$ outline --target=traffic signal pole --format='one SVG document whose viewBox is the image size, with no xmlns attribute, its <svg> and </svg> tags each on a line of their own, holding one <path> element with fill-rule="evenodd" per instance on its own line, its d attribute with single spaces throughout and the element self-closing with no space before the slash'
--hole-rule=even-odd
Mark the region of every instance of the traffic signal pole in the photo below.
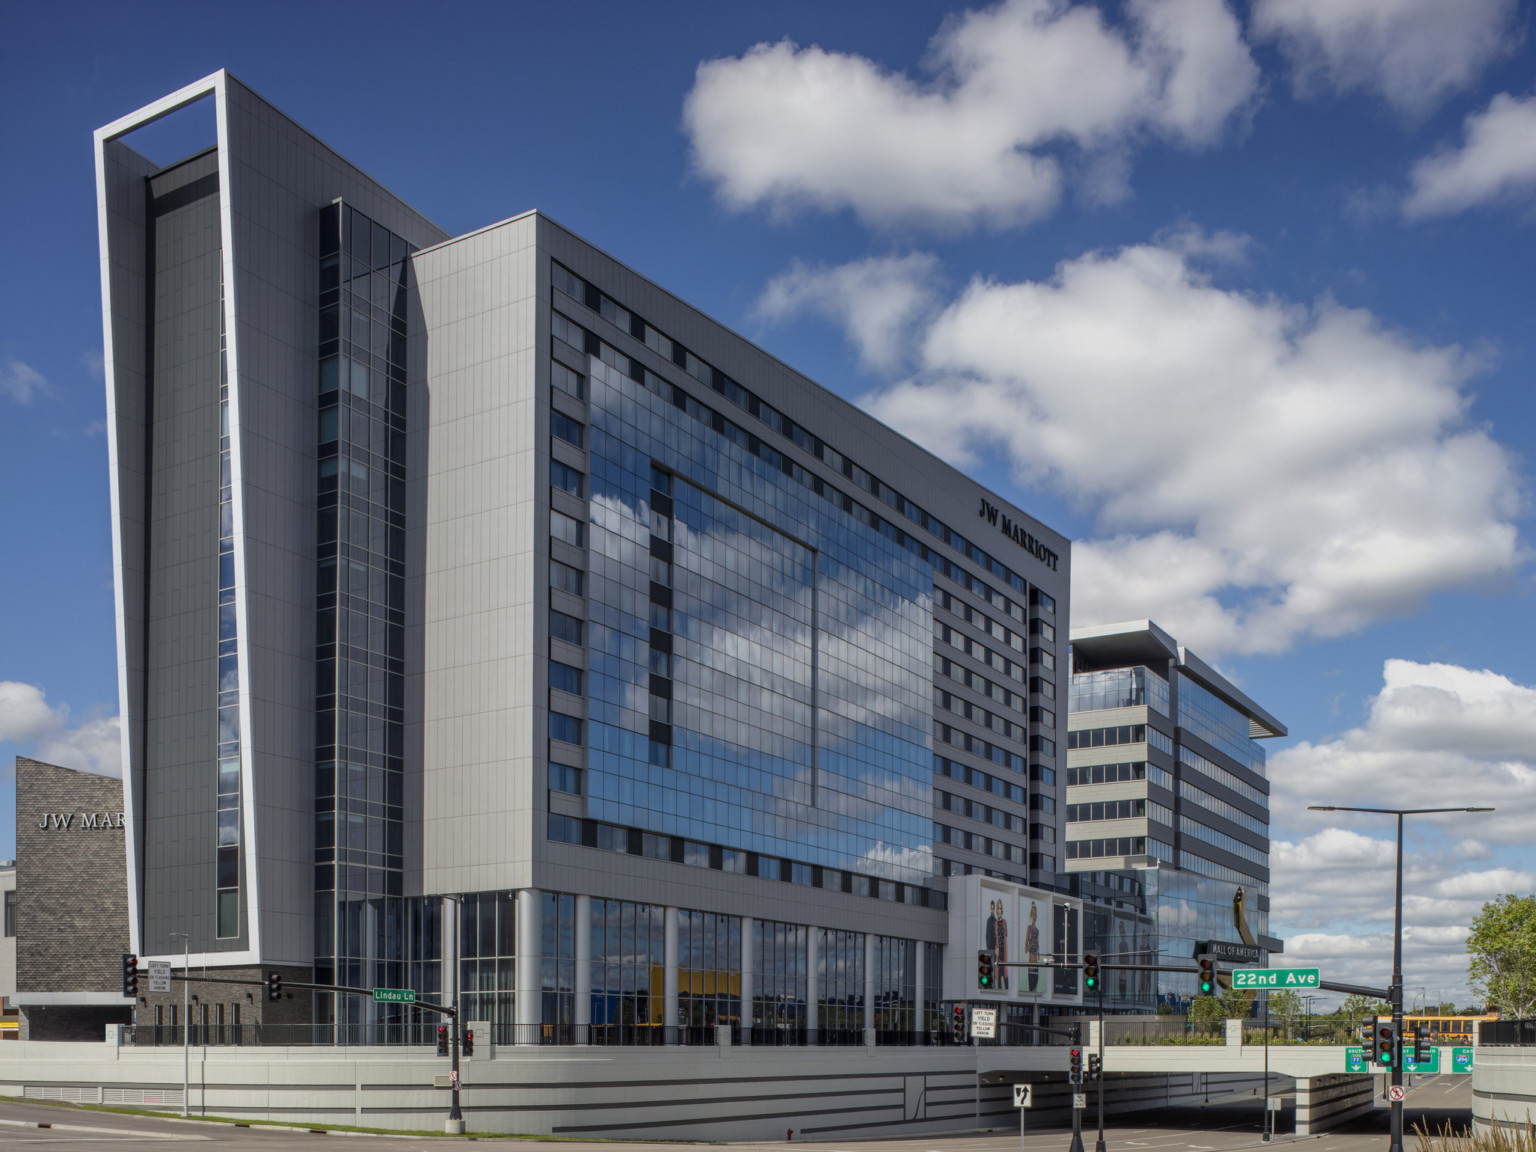
<svg viewBox="0 0 1536 1152">
<path fill-rule="evenodd" d="M 1403 1080 L 1402 1038 L 1403 1030 L 1402 995 L 1404 979 L 1402 971 L 1403 850 L 1403 827 L 1404 813 L 1397 812 L 1397 838 L 1393 970 L 1390 989 L 1395 1049 L 1391 1073 L 1391 1085 L 1399 1090 L 1391 1093 L 1391 1132 L 1389 1152 L 1402 1152 L 1404 1094 L 1402 1090 Z"/>
<path fill-rule="evenodd" d="M 1104 1028 L 1104 993 L 1102 980 L 1096 980 L 1098 1016 L 1097 1054 L 1098 1058 L 1097 1093 L 1098 1133 L 1095 1152 L 1106 1152 L 1104 1129 L 1104 1084 L 1105 1074 L 1103 1066 Z"/>
</svg>

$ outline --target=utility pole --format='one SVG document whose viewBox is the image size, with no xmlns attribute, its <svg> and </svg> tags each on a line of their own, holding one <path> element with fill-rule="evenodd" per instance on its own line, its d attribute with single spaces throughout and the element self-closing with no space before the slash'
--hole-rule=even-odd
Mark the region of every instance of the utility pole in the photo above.
<svg viewBox="0 0 1536 1152">
<path fill-rule="evenodd" d="M 1406 815 L 1470 812 L 1492 812 L 1493 807 L 1456 807 L 1400 810 L 1376 808 L 1337 806 L 1308 806 L 1311 811 L 1343 811 L 1394 815 L 1396 819 L 1396 859 L 1393 969 L 1388 992 L 1392 1015 L 1393 1047 L 1390 1073 L 1391 1101 L 1391 1134 L 1388 1152 L 1403 1152 L 1403 1061 L 1402 1056 L 1403 1014 L 1402 928 L 1403 882 L 1403 822 Z"/>
<path fill-rule="evenodd" d="M 189 1043 L 190 1023 L 189 1000 L 189 984 L 183 980 L 184 1001 L 182 1014 L 184 1059 L 184 1078 L 182 1114 L 184 1118 L 189 1116 Z M 189 973 L 189 934 L 185 932 L 170 932 L 171 936 L 182 936 L 184 940 L 184 974 Z"/>
</svg>

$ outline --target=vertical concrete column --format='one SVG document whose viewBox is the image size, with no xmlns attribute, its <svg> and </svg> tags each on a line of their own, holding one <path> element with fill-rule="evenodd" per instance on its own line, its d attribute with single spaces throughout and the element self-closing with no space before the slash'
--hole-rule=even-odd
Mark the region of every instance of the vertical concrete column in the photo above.
<svg viewBox="0 0 1536 1152">
<path fill-rule="evenodd" d="M 663 1009 L 664 1041 L 671 1044 L 677 1044 L 676 1026 L 679 1022 L 678 972 L 679 954 L 679 937 L 678 908 L 670 906 L 664 908 L 664 962 Z"/>
<path fill-rule="evenodd" d="M 591 896 L 577 894 L 575 902 L 575 940 L 574 1019 L 577 1034 L 576 1039 L 578 1044 L 590 1043 L 589 1035 L 591 1020 Z"/>
<path fill-rule="evenodd" d="M 807 945 L 806 968 L 807 976 L 806 1015 L 807 1045 L 816 1045 L 819 1041 L 819 1003 L 821 994 L 820 979 L 820 929 L 814 925 L 807 925 Z"/>
<path fill-rule="evenodd" d="M 873 1046 L 875 1042 L 875 935 L 866 933 L 864 939 L 864 1035 L 866 1045 Z"/>
<path fill-rule="evenodd" d="M 741 1015 L 740 1040 L 741 1045 L 750 1045 L 753 1019 L 753 1002 L 755 997 L 756 953 L 753 943 L 755 918 L 743 916 L 741 922 L 740 987 L 740 1011 Z"/>
<path fill-rule="evenodd" d="M 519 890 L 516 894 L 516 913 L 517 917 L 515 1015 L 517 1025 L 515 1043 L 537 1043 L 537 1027 L 542 1021 L 542 893 L 538 890 Z"/>
<path fill-rule="evenodd" d="M 924 1029 L 926 974 L 926 943 L 921 940 L 914 940 L 911 945 L 915 948 L 915 976 L 914 1013 L 911 1030 L 914 1035 L 920 1034 Z"/>
</svg>

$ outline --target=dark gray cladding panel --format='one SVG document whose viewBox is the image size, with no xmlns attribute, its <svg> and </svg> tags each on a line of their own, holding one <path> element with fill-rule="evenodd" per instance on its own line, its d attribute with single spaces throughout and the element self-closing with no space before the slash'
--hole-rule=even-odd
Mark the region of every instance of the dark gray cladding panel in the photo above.
<svg viewBox="0 0 1536 1152">
<path fill-rule="evenodd" d="M 219 497 L 220 482 L 219 349 L 221 242 L 217 154 L 209 151 L 150 179 L 150 286 L 151 344 L 150 455 L 153 479 L 149 505 L 148 641 L 149 663 L 145 741 L 144 952 L 153 954 L 181 948 L 169 931 L 191 930 L 193 951 L 245 946 L 243 940 L 215 941 L 216 802 Z"/>
<path fill-rule="evenodd" d="M 22 992 L 114 992 L 121 986 L 120 956 L 129 949 L 122 781 L 19 757 L 16 762 L 17 915 L 17 991 Z"/>
</svg>

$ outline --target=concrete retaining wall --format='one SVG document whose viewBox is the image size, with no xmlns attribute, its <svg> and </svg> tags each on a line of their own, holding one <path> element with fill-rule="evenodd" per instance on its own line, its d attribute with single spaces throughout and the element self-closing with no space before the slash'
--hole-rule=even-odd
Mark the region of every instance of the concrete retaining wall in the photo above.
<svg viewBox="0 0 1536 1152">
<path fill-rule="evenodd" d="M 1477 1046 L 1474 1051 L 1472 1108 L 1474 1133 L 1487 1136 L 1495 1126 L 1505 1128 L 1524 1127 L 1536 1117 L 1536 1047 L 1491 1047 Z"/>
<path fill-rule="evenodd" d="M 463 1110 L 471 1131 L 729 1140 L 781 1140 L 790 1127 L 800 1136 L 915 1135 L 989 1128 L 1015 1129 L 1018 1122 L 1009 1087 L 1015 1080 L 1036 1083 L 1030 1128 L 1063 1127 L 1071 1122 L 1061 1048 L 556 1048 L 483 1046 L 463 1064 Z M 439 1129 L 448 1109 L 448 1093 L 432 1086 L 449 1065 L 429 1048 L 192 1048 L 190 1106 L 195 1114 L 400 1129 Z M 111 1044 L 20 1042 L 0 1048 L 0 1094 L 180 1110 L 183 1054 L 178 1048 L 120 1048 Z M 1250 1073 L 1113 1074 L 1106 1083 L 1106 1113 L 1122 1113 L 1249 1089 L 1259 1084 Z"/>
<path fill-rule="evenodd" d="M 1313 1135 L 1337 1126 L 1373 1108 L 1377 1081 L 1373 1075 L 1357 1075 L 1340 1073 L 1296 1080 L 1296 1135 Z"/>
</svg>

